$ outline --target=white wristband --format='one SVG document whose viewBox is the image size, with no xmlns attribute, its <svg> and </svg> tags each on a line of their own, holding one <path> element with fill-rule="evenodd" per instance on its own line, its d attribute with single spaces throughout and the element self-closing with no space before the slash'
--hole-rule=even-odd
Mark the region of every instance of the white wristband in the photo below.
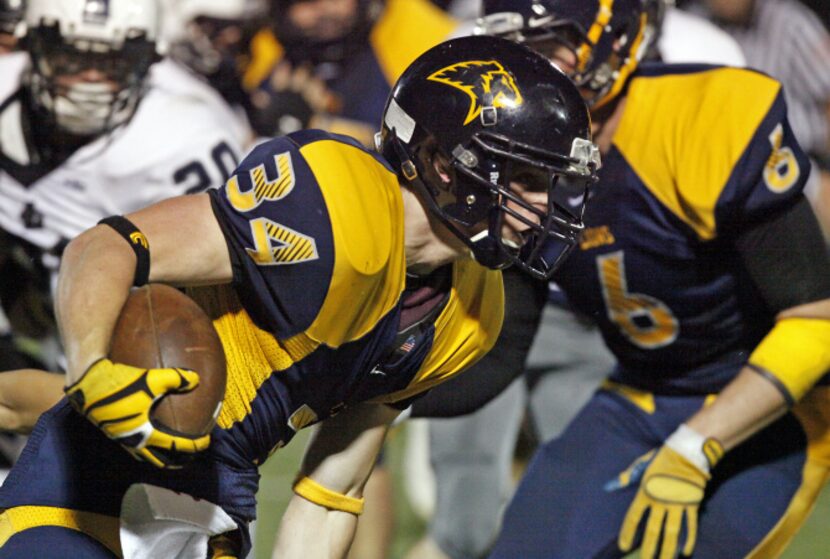
<svg viewBox="0 0 830 559">
<path fill-rule="evenodd" d="M 710 464 L 703 449 L 707 439 L 702 435 L 685 424 L 681 424 L 678 428 L 671 436 L 666 439 L 664 445 L 670 448 L 682 456 L 706 474 L 710 474 Z"/>
</svg>

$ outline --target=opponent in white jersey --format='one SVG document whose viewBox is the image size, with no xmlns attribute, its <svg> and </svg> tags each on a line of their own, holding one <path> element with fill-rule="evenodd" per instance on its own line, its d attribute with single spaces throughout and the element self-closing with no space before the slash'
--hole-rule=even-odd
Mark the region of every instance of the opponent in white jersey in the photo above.
<svg viewBox="0 0 830 559">
<path fill-rule="evenodd" d="M 166 197 L 218 187 L 229 177 L 242 153 L 240 134 L 230 125 L 232 112 L 222 99 L 174 63 L 162 62 L 149 69 L 160 55 L 156 40 L 160 31 L 155 0 L 30 0 L 27 10 L 26 53 L 0 58 L 0 159 L 0 227 L 40 249 L 47 267 L 55 270 L 62 249 L 70 239 L 105 216 L 130 212 Z"/>
</svg>

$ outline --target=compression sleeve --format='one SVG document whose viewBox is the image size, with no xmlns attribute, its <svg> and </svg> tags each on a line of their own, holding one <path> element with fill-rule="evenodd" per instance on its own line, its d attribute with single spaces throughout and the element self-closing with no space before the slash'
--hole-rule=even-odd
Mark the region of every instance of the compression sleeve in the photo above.
<svg viewBox="0 0 830 559">
<path fill-rule="evenodd" d="M 738 234 L 735 245 L 742 261 L 771 311 L 777 313 L 785 309 L 830 297 L 830 258 L 814 213 L 805 197 L 800 195 L 795 202 L 747 228 Z"/>
<path fill-rule="evenodd" d="M 813 211 L 804 197 L 800 196 L 793 204 L 741 232 L 736 241 L 736 246 L 743 262 L 768 306 L 776 314 L 786 309 L 830 297 L 830 259 Z M 820 318 L 793 317 L 780 319 L 755 349 L 749 359 L 749 366 L 776 385 L 790 405 L 801 398 L 830 367 L 830 321 Z"/>
</svg>

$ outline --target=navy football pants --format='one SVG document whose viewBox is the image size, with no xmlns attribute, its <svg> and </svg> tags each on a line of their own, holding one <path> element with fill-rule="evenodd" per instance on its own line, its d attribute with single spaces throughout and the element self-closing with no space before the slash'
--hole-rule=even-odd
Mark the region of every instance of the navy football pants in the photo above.
<svg viewBox="0 0 830 559">
<path fill-rule="evenodd" d="M 656 447 L 704 403 L 704 397 L 653 397 L 653 413 L 645 411 L 649 406 L 619 390 L 600 389 L 561 436 L 538 449 L 505 515 L 503 528 L 492 554 L 491 559 L 515 559 L 621 557 L 616 544 L 619 528 L 637 489 L 637 483 L 612 491 L 605 487 L 641 455 Z M 820 387 L 793 411 L 761 432 L 727 454 L 715 470 L 700 511 L 698 538 L 694 556 L 700 558 L 735 558 L 749 556 L 774 557 L 803 522 L 828 475 L 827 429 L 828 389 Z M 811 460 L 807 460 L 808 433 L 813 441 L 810 448 Z M 820 436 L 825 436 L 825 445 L 820 444 Z"/>
</svg>

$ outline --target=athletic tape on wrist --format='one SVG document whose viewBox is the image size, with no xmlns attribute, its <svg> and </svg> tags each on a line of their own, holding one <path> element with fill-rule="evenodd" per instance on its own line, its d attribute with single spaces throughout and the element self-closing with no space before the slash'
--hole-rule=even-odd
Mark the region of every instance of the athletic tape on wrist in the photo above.
<svg viewBox="0 0 830 559">
<path fill-rule="evenodd" d="M 99 221 L 98 224 L 107 225 L 124 238 L 133 250 L 136 256 L 136 266 L 133 283 L 134 286 L 140 287 L 146 284 L 149 279 L 150 267 L 149 244 L 143 233 L 130 221 L 122 216 L 110 216 Z"/>
<path fill-rule="evenodd" d="M 321 485 L 309 477 L 306 476 L 295 482 L 293 489 L 296 494 L 305 499 L 313 503 L 326 508 L 358 515 L 362 514 L 364 505 L 364 499 L 351 497 L 331 490 Z"/>
<path fill-rule="evenodd" d="M 712 437 L 707 438 L 685 424 L 681 424 L 675 432 L 666 440 L 664 444 L 682 456 L 705 473 L 709 474 L 723 456 L 725 452 L 721 443 Z"/>
</svg>

